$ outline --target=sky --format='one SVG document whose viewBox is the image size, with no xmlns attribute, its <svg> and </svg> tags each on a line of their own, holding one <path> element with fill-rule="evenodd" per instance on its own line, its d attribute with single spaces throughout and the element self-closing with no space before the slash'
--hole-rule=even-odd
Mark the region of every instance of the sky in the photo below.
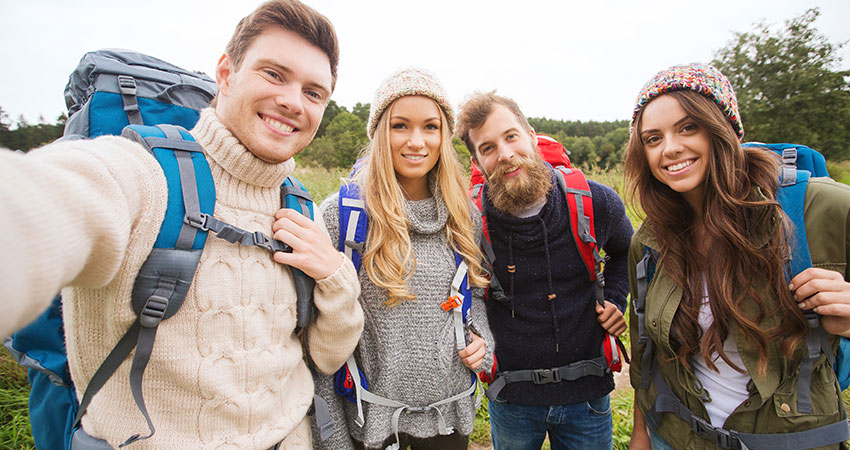
<svg viewBox="0 0 850 450">
<path fill-rule="evenodd" d="M 717 0 L 690 5 L 684 2 L 652 0 L 519 0 L 436 0 L 411 2 L 395 0 L 305 0 L 335 24 L 341 47 L 338 83 L 332 99 L 349 109 L 358 102 L 371 102 L 379 82 L 401 67 L 416 66 L 426 68 L 437 74 L 455 105 L 471 92 L 494 90 L 517 101 L 527 116 L 581 121 L 629 119 L 636 95 L 644 83 L 658 71 L 678 63 L 707 62 L 739 32 L 751 31 L 757 21 L 779 26 L 813 6 L 821 9 L 815 27 L 833 43 L 850 41 L 850 0 Z M 65 110 L 63 91 L 69 75 L 85 52 L 103 48 L 124 48 L 146 53 L 187 69 L 202 71 L 212 76 L 217 62 L 238 21 L 261 2 L 253 0 L 154 0 L 138 1 L 108 0 L 38 0 L 26 1 L 0 0 L 0 105 L 12 121 L 23 115 L 31 124 L 43 116 L 50 123 Z M 842 69 L 850 69 L 850 45 L 841 49 Z"/>
</svg>

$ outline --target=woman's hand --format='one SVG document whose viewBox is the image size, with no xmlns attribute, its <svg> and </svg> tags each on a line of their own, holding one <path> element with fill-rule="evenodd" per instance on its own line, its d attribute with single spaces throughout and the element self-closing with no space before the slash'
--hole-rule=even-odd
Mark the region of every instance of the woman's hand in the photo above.
<svg viewBox="0 0 850 450">
<path fill-rule="evenodd" d="M 483 361 L 486 353 L 486 341 L 475 333 L 470 333 L 471 337 L 471 342 L 467 347 L 457 353 L 466 367 L 472 370 L 477 369 Z"/>
<path fill-rule="evenodd" d="M 806 310 L 812 310 L 821 315 L 821 325 L 829 333 L 846 337 L 850 337 L 850 285 L 840 273 L 830 270 L 818 268 L 809 268 L 799 274 L 792 279 L 789 287 L 793 292 L 800 308 Z"/>
<path fill-rule="evenodd" d="M 629 444 L 630 450 L 651 450 L 651 440 L 641 411 L 635 406 L 633 416 L 633 429 Z"/>
</svg>

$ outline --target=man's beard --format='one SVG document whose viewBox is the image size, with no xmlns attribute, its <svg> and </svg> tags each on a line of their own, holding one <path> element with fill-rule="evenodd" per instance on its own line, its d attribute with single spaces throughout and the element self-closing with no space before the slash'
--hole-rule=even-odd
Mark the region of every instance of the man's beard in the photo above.
<svg viewBox="0 0 850 450">
<path fill-rule="evenodd" d="M 509 163 L 500 163 L 488 177 L 488 198 L 497 209 L 512 215 L 516 215 L 528 207 L 544 198 L 552 187 L 551 171 L 536 151 L 529 157 L 517 157 Z M 515 177 L 505 178 L 505 169 L 516 167 L 522 168 L 522 172 Z"/>
</svg>

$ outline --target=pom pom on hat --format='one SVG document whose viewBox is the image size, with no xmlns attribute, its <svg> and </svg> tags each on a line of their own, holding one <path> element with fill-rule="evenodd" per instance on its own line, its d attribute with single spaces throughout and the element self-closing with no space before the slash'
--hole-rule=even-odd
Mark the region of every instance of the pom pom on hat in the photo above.
<svg viewBox="0 0 850 450">
<path fill-rule="evenodd" d="M 383 113 L 392 102 L 401 97 L 419 95 L 431 98 L 441 107 L 447 119 L 450 134 L 454 133 L 455 118 L 453 109 L 443 88 L 434 74 L 424 69 L 418 68 L 407 68 L 398 71 L 383 81 L 375 93 L 375 98 L 371 104 L 369 118 L 367 126 L 367 134 L 369 138 L 373 138 L 379 119 Z"/>
<path fill-rule="evenodd" d="M 637 114 L 653 99 L 665 93 L 678 90 L 692 90 L 706 96 L 717 104 L 730 121 L 739 140 L 743 138 L 744 130 L 740 117 L 737 98 L 730 82 L 719 70 L 709 64 L 693 63 L 686 65 L 678 65 L 659 72 L 644 85 L 638 97 L 631 121 L 631 127 L 634 127 Z"/>
</svg>

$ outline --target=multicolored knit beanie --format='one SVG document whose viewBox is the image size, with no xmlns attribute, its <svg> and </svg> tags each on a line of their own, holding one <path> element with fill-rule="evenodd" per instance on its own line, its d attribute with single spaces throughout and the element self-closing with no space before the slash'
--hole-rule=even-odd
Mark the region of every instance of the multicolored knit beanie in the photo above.
<svg viewBox="0 0 850 450">
<path fill-rule="evenodd" d="M 375 98 L 371 104 L 370 113 L 367 128 L 367 133 L 370 140 L 373 138 L 379 119 L 388 106 L 397 99 L 406 96 L 422 95 L 433 99 L 442 109 L 447 119 L 450 134 L 454 133 L 455 118 L 453 109 L 444 89 L 434 74 L 424 69 L 416 68 L 407 68 L 398 71 L 383 81 L 375 94 Z"/>
<path fill-rule="evenodd" d="M 729 119 L 739 139 L 743 139 L 744 129 L 740 117 L 737 99 L 733 87 L 727 78 L 717 69 L 709 64 L 694 63 L 687 65 L 677 65 L 657 73 L 651 80 L 644 85 L 637 99 L 631 122 L 633 128 L 637 114 L 653 99 L 667 92 L 690 89 L 703 95 L 715 102 Z"/>
</svg>

